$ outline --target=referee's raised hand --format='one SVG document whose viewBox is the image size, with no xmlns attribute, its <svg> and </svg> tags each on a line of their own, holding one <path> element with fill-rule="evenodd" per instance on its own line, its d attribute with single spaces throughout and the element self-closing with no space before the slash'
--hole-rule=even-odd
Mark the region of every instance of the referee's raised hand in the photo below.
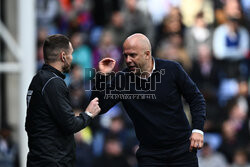
<svg viewBox="0 0 250 167">
<path fill-rule="evenodd" d="M 99 106 L 99 100 L 97 97 L 93 99 L 90 103 L 86 109 L 85 113 L 86 111 L 90 117 L 91 116 L 93 118 L 97 115 L 98 115 L 101 110 Z"/>
</svg>

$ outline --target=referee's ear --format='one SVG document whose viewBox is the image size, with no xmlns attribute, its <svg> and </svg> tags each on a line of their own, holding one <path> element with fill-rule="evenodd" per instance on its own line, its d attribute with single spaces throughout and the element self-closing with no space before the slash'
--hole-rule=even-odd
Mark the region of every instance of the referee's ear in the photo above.
<svg viewBox="0 0 250 167">
<path fill-rule="evenodd" d="M 62 51 L 59 56 L 61 61 L 64 62 L 66 61 L 66 55 L 64 51 Z"/>
</svg>

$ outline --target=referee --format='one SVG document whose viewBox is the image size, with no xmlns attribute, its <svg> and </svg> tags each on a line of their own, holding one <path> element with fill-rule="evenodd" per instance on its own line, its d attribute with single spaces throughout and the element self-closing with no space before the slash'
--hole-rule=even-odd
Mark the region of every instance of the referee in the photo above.
<svg viewBox="0 0 250 167">
<path fill-rule="evenodd" d="M 69 72 L 72 60 L 72 55 L 73 49 L 69 40 L 66 36 L 57 34 L 48 37 L 44 43 L 43 50 L 45 63 L 41 70 L 34 76 L 27 93 L 27 113 L 25 126 L 28 136 L 28 140 L 29 152 L 27 158 L 27 167 L 74 167 L 75 150 L 74 134 L 84 128 L 90 123 L 91 119 L 97 115 L 100 111 L 98 103 L 98 98 L 94 98 L 87 107 L 86 111 L 77 116 L 74 115 L 69 99 L 69 92 L 64 80 L 65 76 L 63 73 Z"/>
</svg>

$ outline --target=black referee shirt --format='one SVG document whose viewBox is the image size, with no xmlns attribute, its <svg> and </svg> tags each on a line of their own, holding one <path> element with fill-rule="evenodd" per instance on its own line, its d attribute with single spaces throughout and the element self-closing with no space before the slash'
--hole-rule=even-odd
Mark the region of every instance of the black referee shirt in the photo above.
<svg viewBox="0 0 250 167">
<path fill-rule="evenodd" d="M 49 65 L 45 64 L 39 72 L 34 77 L 29 87 L 27 98 L 27 113 L 25 126 L 28 136 L 28 141 L 29 151 L 27 161 L 27 166 L 30 167 L 32 166 L 36 167 L 65 166 L 69 167 L 74 166 L 75 152 L 74 134 L 88 125 L 91 119 L 89 116 L 83 113 L 76 117 L 72 111 L 72 108 L 69 99 L 69 92 L 64 80 L 65 76 L 61 72 Z"/>
</svg>

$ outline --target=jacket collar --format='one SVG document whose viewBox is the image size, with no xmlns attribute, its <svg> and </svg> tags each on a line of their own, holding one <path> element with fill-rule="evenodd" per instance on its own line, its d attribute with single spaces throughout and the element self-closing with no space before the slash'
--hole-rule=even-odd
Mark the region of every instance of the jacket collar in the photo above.
<svg viewBox="0 0 250 167">
<path fill-rule="evenodd" d="M 61 72 L 55 68 L 47 64 L 44 64 L 42 68 L 42 70 L 46 70 L 51 72 L 60 77 L 63 79 L 65 79 L 66 76 Z"/>
</svg>

